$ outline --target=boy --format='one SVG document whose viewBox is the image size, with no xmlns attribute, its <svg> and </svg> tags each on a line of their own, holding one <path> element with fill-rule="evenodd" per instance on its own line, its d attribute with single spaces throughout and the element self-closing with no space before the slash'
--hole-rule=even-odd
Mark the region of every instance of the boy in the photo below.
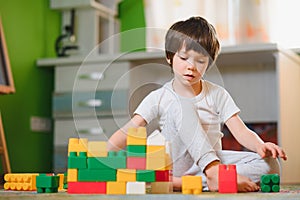
<svg viewBox="0 0 300 200">
<path fill-rule="evenodd" d="M 264 143 L 255 133 L 248 129 L 238 115 L 240 111 L 227 91 L 221 87 L 203 79 L 205 72 L 216 60 L 220 47 L 214 28 L 204 19 L 200 17 L 193 17 L 185 21 L 180 21 L 172 25 L 166 35 L 165 48 L 167 61 L 170 65 L 174 74 L 174 78 L 162 87 L 150 93 L 141 103 L 136 110 L 131 120 L 122 128 L 114 133 L 109 140 L 109 151 L 124 147 L 126 143 L 126 134 L 128 127 L 145 126 L 154 119 L 159 119 L 159 131 L 172 143 L 173 175 L 173 183 L 175 188 L 181 188 L 181 175 L 203 175 L 203 185 L 208 187 L 210 191 L 218 191 L 218 164 L 236 164 L 238 175 L 238 191 L 243 192 L 250 192 L 259 190 L 258 184 L 260 175 L 270 173 L 279 173 L 278 157 L 286 160 L 287 158 L 283 150 L 273 143 Z M 223 151 L 221 145 L 222 132 L 220 128 L 223 124 L 227 126 L 238 142 L 250 150 L 257 153 L 247 152 Z"/>
</svg>

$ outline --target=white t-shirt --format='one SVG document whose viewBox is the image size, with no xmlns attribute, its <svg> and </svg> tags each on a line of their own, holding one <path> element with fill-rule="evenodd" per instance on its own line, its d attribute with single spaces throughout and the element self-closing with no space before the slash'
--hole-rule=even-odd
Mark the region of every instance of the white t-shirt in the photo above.
<svg viewBox="0 0 300 200">
<path fill-rule="evenodd" d="M 208 81 L 202 80 L 202 89 L 201 93 L 193 98 L 189 99 L 193 101 L 203 128 L 206 132 L 210 140 L 211 144 L 215 150 L 222 150 L 221 141 L 222 136 L 223 138 L 223 133 L 221 131 L 222 126 L 229 118 L 235 114 L 240 112 L 240 109 L 237 107 L 229 93 L 222 87 Z M 162 87 L 152 92 L 147 96 L 146 96 L 137 108 L 134 114 L 137 114 L 144 118 L 147 123 L 150 123 L 153 119 L 158 119 L 159 127 L 160 130 L 163 130 L 166 122 L 168 109 L 179 98 L 184 98 L 175 93 L 173 89 L 172 84 L 173 80 L 169 81 Z M 178 131 L 181 126 L 180 120 L 176 120 L 176 125 L 175 129 Z M 178 116 L 179 111 L 175 116 L 180 119 L 181 116 Z"/>
<path fill-rule="evenodd" d="M 202 172 L 209 163 L 217 159 L 216 151 L 222 150 L 221 139 L 223 136 L 221 129 L 222 125 L 232 116 L 240 111 L 227 91 L 223 88 L 217 85 L 207 81 L 202 80 L 202 89 L 201 93 L 193 98 L 187 98 L 177 95 L 172 88 L 172 81 L 168 82 L 162 87 L 152 92 L 147 96 L 143 100 L 134 113 L 143 117 L 148 124 L 154 119 L 158 120 L 159 128 L 161 132 L 171 144 L 171 148 L 173 165 L 173 175 L 179 177 L 186 174 L 196 164 Z"/>
</svg>

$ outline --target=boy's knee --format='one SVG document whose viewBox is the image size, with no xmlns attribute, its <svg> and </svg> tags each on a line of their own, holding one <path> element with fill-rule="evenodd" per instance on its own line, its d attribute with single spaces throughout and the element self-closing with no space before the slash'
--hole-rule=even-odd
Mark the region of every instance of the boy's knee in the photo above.
<svg viewBox="0 0 300 200">
<path fill-rule="evenodd" d="M 268 165 L 269 167 L 268 175 L 269 174 L 280 174 L 280 165 L 278 159 L 275 159 L 271 157 L 266 158 L 264 159 Z"/>
</svg>

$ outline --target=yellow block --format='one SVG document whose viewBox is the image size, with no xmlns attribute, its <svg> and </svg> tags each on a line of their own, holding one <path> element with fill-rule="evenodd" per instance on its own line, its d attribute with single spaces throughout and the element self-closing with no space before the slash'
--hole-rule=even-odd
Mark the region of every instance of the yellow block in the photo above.
<svg viewBox="0 0 300 200">
<path fill-rule="evenodd" d="M 103 141 L 92 141 L 88 142 L 88 149 L 87 156 L 90 157 L 107 157 L 107 142 Z"/>
<path fill-rule="evenodd" d="M 146 169 L 149 170 L 167 170 L 167 160 L 166 156 L 162 157 L 158 157 L 146 156 Z"/>
<path fill-rule="evenodd" d="M 68 153 L 73 152 L 77 152 L 79 155 L 79 152 L 87 152 L 88 144 L 88 139 L 84 138 L 79 138 L 81 139 L 75 138 L 70 138 L 69 140 L 68 149 Z"/>
<path fill-rule="evenodd" d="M 106 190 L 106 194 L 126 194 L 126 182 L 107 182 Z"/>
<path fill-rule="evenodd" d="M 147 141 L 147 135 L 146 128 L 144 127 L 140 127 L 138 128 L 129 128 L 127 134 L 127 145 L 146 145 Z"/>
<path fill-rule="evenodd" d="M 202 192 L 202 177 L 200 176 L 182 176 L 182 193 L 185 194 L 201 194 Z"/>
<path fill-rule="evenodd" d="M 9 174 L 5 174 L 4 179 L 6 182 L 4 185 L 4 189 L 7 190 L 14 190 L 25 191 L 29 191 L 36 190 L 36 176 L 40 175 L 37 173 L 32 174 L 28 173 L 7 173 Z"/>
<path fill-rule="evenodd" d="M 165 156 L 166 148 L 165 146 L 153 146 L 147 145 L 146 149 L 147 155 L 147 156 L 156 157 L 163 157 Z"/>
<path fill-rule="evenodd" d="M 63 186 L 64 188 L 64 174 L 58 174 L 59 178 L 59 185 L 58 189 L 59 191 L 64 190 Z"/>
<path fill-rule="evenodd" d="M 76 169 L 68 169 L 67 174 L 67 182 L 77 182 L 78 178 L 78 170 Z"/>
<path fill-rule="evenodd" d="M 136 170 L 134 169 L 118 169 L 117 172 L 117 181 L 120 182 L 135 182 L 136 180 Z"/>
</svg>

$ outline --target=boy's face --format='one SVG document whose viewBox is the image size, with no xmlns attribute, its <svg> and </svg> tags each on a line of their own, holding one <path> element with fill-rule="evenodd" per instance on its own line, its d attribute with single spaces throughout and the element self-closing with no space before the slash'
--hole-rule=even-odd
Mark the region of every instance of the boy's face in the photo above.
<svg viewBox="0 0 300 200">
<path fill-rule="evenodd" d="M 205 73 L 209 63 L 209 57 L 193 50 L 186 51 L 184 46 L 183 48 L 176 53 L 173 58 L 173 64 L 174 78 L 180 81 L 185 84 L 191 85 L 199 83 L 200 80 Z"/>
</svg>

